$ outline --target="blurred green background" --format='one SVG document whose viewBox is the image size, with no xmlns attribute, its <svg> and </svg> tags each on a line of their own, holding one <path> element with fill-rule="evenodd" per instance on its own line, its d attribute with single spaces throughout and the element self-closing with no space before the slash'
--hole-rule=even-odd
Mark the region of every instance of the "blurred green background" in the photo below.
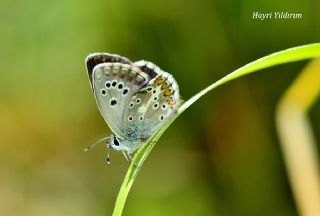
<svg viewBox="0 0 320 216">
<path fill-rule="evenodd" d="M 117 53 L 133 60 L 145 59 L 153 62 L 174 75 L 179 84 L 183 98 L 187 99 L 206 86 L 239 67 L 262 56 L 290 47 L 320 41 L 320 2 L 316 0 L 301 0 L 261 1 L 241 0 L 237 1 L 209 0 L 188 1 L 176 0 L 150 1 L 120 0 L 116 1 L 106 0 L 79 1 L 1 0 L 0 5 L 0 148 L 0 215 L 47 215 L 111 215 L 115 199 L 128 165 L 121 153 L 112 153 L 110 167 L 105 163 L 106 151 L 103 144 L 88 153 L 83 153 L 83 148 L 110 133 L 97 108 L 87 77 L 84 62 L 86 55 L 95 52 Z M 237 80 L 218 89 L 203 98 L 178 118 L 160 140 L 143 167 L 128 197 L 124 215 L 156 216 L 165 215 L 242 215 L 297 215 L 281 153 L 275 128 L 274 109 L 280 97 L 306 63 L 300 62 L 275 67 Z M 303 19 L 276 20 L 252 20 L 253 11 L 262 12 L 280 11 L 303 14 Z M 319 101 L 310 113 L 318 143 L 320 139 L 320 104 Z"/>
</svg>

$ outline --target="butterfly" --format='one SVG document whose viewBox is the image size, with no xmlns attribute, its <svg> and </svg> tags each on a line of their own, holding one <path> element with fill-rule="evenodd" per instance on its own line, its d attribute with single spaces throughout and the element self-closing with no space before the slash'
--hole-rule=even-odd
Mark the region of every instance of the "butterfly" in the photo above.
<svg viewBox="0 0 320 216">
<path fill-rule="evenodd" d="M 99 110 L 112 132 L 110 136 L 106 138 L 106 145 L 108 149 L 119 151 L 123 153 L 126 159 L 130 158 L 132 160 L 131 154 L 138 150 L 149 137 L 171 118 L 177 113 L 177 109 L 181 103 L 178 85 L 172 75 L 162 70 L 157 66 L 151 62 L 143 60 L 132 62 L 127 58 L 115 54 L 103 53 L 95 53 L 89 55 L 85 61 L 89 79 Z M 109 161 L 109 155 L 107 160 Z"/>
</svg>

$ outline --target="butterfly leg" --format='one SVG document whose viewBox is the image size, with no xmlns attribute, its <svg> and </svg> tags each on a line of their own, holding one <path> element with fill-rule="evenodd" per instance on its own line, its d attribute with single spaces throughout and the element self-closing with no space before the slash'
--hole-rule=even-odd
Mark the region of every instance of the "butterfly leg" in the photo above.
<svg viewBox="0 0 320 216">
<path fill-rule="evenodd" d="M 130 156 L 129 158 L 125 151 L 122 151 L 122 153 L 127 161 L 129 162 L 133 160 L 132 159 Z M 131 160 L 129 160 L 130 157 Z"/>
<path fill-rule="evenodd" d="M 128 153 L 124 151 L 122 151 L 122 152 L 124 156 L 128 162 L 134 162 L 134 161 L 131 155 Z"/>
<path fill-rule="evenodd" d="M 136 163 L 130 154 L 124 151 L 122 151 L 122 153 L 127 161 L 129 162 L 133 162 L 132 163 L 135 167 L 139 168 L 141 167 L 137 164 Z"/>
<path fill-rule="evenodd" d="M 135 162 L 134 161 L 131 155 L 129 153 L 126 155 L 130 158 L 131 162 Z"/>
<path fill-rule="evenodd" d="M 132 157 L 130 153 L 125 153 L 126 155 L 130 160 L 131 163 L 132 161 L 132 163 L 136 168 L 140 169 L 141 168 L 135 161 Z"/>
</svg>

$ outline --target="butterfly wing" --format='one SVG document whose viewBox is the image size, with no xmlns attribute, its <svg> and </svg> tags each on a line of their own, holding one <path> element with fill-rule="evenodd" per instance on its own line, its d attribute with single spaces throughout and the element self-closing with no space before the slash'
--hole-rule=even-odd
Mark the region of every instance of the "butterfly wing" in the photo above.
<svg viewBox="0 0 320 216">
<path fill-rule="evenodd" d="M 131 65 L 132 63 L 130 60 L 126 58 L 119 55 L 106 53 L 93 53 L 95 54 L 90 54 L 86 59 L 85 61 L 89 79 L 91 86 L 92 87 L 93 87 L 92 82 L 92 76 L 94 67 L 102 63 L 116 63 L 114 62 Z"/>
<path fill-rule="evenodd" d="M 127 138 L 133 141 L 140 141 L 147 138 L 162 125 L 173 116 L 180 103 L 179 89 L 177 84 L 172 75 L 163 71 L 158 67 L 152 63 L 144 60 L 132 63 L 129 59 L 116 55 L 105 53 L 98 53 L 87 56 L 86 63 L 89 78 L 99 109 L 102 115 L 113 133 L 120 138 Z"/>
<path fill-rule="evenodd" d="M 102 63 L 95 66 L 93 70 L 92 77 L 92 82 L 94 94 L 100 111 L 105 120 L 112 131 L 114 133 L 120 138 L 124 138 L 123 123 L 122 113 L 125 109 L 127 103 L 130 98 L 143 86 L 148 82 L 148 76 L 140 71 L 139 68 L 129 64 L 125 64 L 116 62 L 118 63 Z"/>
<path fill-rule="evenodd" d="M 151 62 L 141 61 L 133 63 L 143 71 L 153 77 L 146 85 L 131 96 L 123 116 L 124 128 L 127 136 L 131 137 L 134 140 L 144 140 L 157 130 L 168 120 L 174 115 L 180 103 L 180 98 L 178 85 L 172 76 L 168 73 L 163 71 Z"/>
</svg>

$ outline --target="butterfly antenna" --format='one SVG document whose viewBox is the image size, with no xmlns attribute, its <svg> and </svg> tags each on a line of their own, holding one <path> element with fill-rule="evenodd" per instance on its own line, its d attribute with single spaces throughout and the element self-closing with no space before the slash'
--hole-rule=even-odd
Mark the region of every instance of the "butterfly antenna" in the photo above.
<svg viewBox="0 0 320 216">
<path fill-rule="evenodd" d="M 107 160 L 106 161 L 109 166 L 111 164 L 110 157 L 110 150 L 108 147 L 107 154 Z"/>
<path fill-rule="evenodd" d="M 110 137 L 107 137 L 103 138 L 92 144 L 86 147 L 84 150 L 86 152 L 92 149 L 99 143 L 108 139 Z"/>
</svg>

